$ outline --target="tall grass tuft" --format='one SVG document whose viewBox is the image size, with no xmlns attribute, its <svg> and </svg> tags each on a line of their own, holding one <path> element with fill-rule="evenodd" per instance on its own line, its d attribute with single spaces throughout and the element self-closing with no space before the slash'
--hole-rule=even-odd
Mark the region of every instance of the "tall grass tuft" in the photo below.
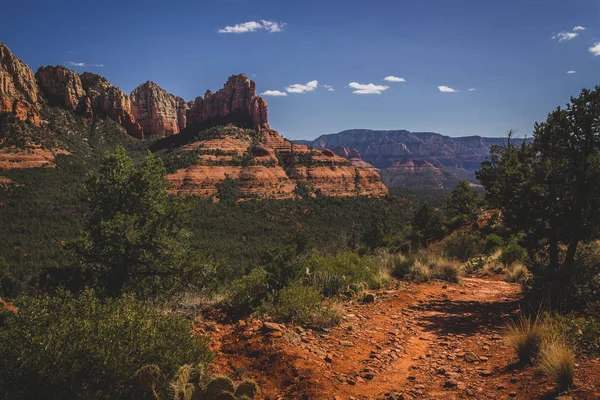
<svg viewBox="0 0 600 400">
<path fill-rule="evenodd" d="M 526 266 L 521 263 L 516 263 L 511 266 L 507 268 L 505 280 L 508 282 L 524 284 L 528 281 L 530 277 L 530 273 Z"/>
<path fill-rule="evenodd" d="M 543 320 L 538 316 L 534 317 L 521 315 L 518 319 L 508 322 L 505 327 L 504 338 L 508 346 L 512 348 L 518 356 L 521 363 L 530 363 L 538 353 L 545 336 L 546 326 Z"/>
<path fill-rule="evenodd" d="M 570 346 L 563 341 L 556 338 L 553 338 L 544 343 L 541 348 L 539 353 L 538 368 L 546 375 L 555 382 L 558 387 L 559 391 L 567 390 L 572 386 L 574 379 L 575 357 L 574 352 Z"/>
</svg>

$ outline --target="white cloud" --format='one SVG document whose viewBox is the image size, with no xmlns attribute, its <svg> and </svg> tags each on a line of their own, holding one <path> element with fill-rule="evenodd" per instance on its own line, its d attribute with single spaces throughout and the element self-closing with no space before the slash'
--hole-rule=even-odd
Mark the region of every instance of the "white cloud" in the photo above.
<svg viewBox="0 0 600 400">
<path fill-rule="evenodd" d="M 468 91 L 472 92 L 478 90 L 475 88 L 469 88 Z"/>
<path fill-rule="evenodd" d="M 355 89 L 354 94 L 380 94 L 384 91 L 389 89 L 389 86 L 380 85 L 376 85 L 372 83 L 366 84 L 362 84 L 355 82 L 351 82 L 348 86 L 353 89 Z"/>
<path fill-rule="evenodd" d="M 75 62 L 69 61 L 67 64 L 74 67 L 102 67 L 105 65 L 101 64 L 89 64 L 81 62 Z"/>
<path fill-rule="evenodd" d="M 277 90 L 267 90 L 260 95 L 264 96 L 283 97 L 287 96 L 287 93 Z"/>
<path fill-rule="evenodd" d="M 558 39 L 559 42 L 567 41 L 572 40 L 578 37 L 579 35 L 578 33 L 574 32 L 567 32 L 563 31 L 552 37 L 552 39 Z"/>
<path fill-rule="evenodd" d="M 571 70 L 567 71 L 567 74 L 576 74 L 576 71 L 574 70 Z"/>
<path fill-rule="evenodd" d="M 593 46 L 589 48 L 589 52 L 596 56 L 600 56 L 600 42 L 595 42 Z"/>
<path fill-rule="evenodd" d="M 406 79 L 404 78 L 393 76 L 388 76 L 384 78 L 385 81 L 392 82 L 406 82 Z"/>
<path fill-rule="evenodd" d="M 231 26 L 226 26 L 225 28 L 219 29 L 218 33 L 232 33 L 239 34 L 243 33 L 254 32 L 262 29 L 266 30 L 271 33 L 281 32 L 286 24 L 284 23 L 277 23 L 273 21 L 262 20 L 259 22 L 255 21 L 251 21 Z"/>
<path fill-rule="evenodd" d="M 325 88 L 329 91 L 334 91 L 334 88 L 332 86 L 328 85 L 324 85 Z"/>
<path fill-rule="evenodd" d="M 582 26 L 578 25 L 580 26 L 575 26 L 573 29 L 573 31 L 582 31 L 586 30 L 586 28 Z"/>
<path fill-rule="evenodd" d="M 304 93 L 311 92 L 317 89 L 318 85 L 318 81 L 316 79 L 305 84 L 293 84 L 285 88 L 288 93 Z"/>
<path fill-rule="evenodd" d="M 271 21 L 261 20 L 262 26 L 270 33 L 274 33 L 281 32 L 286 24 L 284 23 L 278 23 Z"/>
<path fill-rule="evenodd" d="M 449 93 L 454 93 L 459 91 L 450 87 L 442 85 L 443 86 L 438 86 L 438 88 L 440 92 Z"/>
</svg>

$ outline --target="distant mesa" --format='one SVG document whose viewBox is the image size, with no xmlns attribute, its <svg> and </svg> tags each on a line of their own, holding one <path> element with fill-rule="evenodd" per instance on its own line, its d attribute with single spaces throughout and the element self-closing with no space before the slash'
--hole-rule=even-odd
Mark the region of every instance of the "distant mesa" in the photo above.
<svg viewBox="0 0 600 400">
<path fill-rule="evenodd" d="M 504 138 L 489 138 L 477 136 L 451 137 L 431 132 L 412 132 L 405 130 L 380 130 L 354 129 L 332 134 L 323 135 L 312 141 L 295 141 L 314 148 L 331 148 L 339 155 L 345 157 L 355 164 L 358 157 L 381 172 L 382 179 L 388 187 L 400 186 L 407 187 L 418 186 L 425 182 L 425 186 L 433 188 L 442 188 L 454 186 L 460 179 L 475 180 L 474 171 L 480 168 L 481 163 L 489 158 L 491 146 L 504 144 Z"/>
</svg>

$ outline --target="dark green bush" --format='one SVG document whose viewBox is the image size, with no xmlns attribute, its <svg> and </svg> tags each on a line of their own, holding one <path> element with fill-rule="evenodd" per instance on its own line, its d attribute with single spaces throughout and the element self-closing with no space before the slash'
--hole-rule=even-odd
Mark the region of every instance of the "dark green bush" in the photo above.
<svg viewBox="0 0 600 400">
<path fill-rule="evenodd" d="M 489 254 L 502 247 L 505 243 L 503 238 L 496 234 L 490 234 L 486 236 L 483 243 L 484 249 L 487 254 Z"/>
<path fill-rule="evenodd" d="M 313 287 L 296 284 L 281 289 L 278 293 L 276 301 L 265 304 L 265 311 L 279 322 L 289 322 L 302 325 L 308 324 L 311 320 L 321 309 L 321 305 L 323 298 L 317 289 Z"/>
<path fill-rule="evenodd" d="M 506 268 L 518 262 L 522 263 L 526 261 L 527 255 L 527 251 L 522 247 L 515 243 L 510 243 L 503 247 L 499 260 Z"/>
<path fill-rule="evenodd" d="M 600 311 L 600 245 L 596 242 L 583 246 L 578 250 L 572 275 L 571 274 L 570 290 L 564 290 L 567 294 L 567 299 L 565 299 L 570 305 L 578 308 L 589 309 L 596 312 Z"/>
<path fill-rule="evenodd" d="M 191 322 L 183 318 L 158 312 L 129 296 L 103 301 L 99 300 L 91 289 L 75 296 L 61 290 L 54 296 L 32 297 L 21 297 L 15 303 L 19 312 L 8 315 L 0 331 L 0 397 L 8 399 L 134 399 L 142 396 L 135 383 L 137 372 L 151 363 L 157 367 L 161 378 L 157 385 L 157 391 L 166 398 L 169 382 L 183 364 L 207 364 L 212 358 L 206 338 L 193 334 Z"/>
<path fill-rule="evenodd" d="M 227 292 L 228 296 L 227 305 L 231 312 L 235 314 L 240 313 L 248 313 L 254 310 L 267 296 L 269 292 L 268 275 L 264 268 L 260 267 L 250 272 L 249 274 L 232 282 Z"/>
<path fill-rule="evenodd" d="M 468 261 L 469 259 L 483 253 L 483 243 L 480 237 L 476 233 L 460 232 L 447 238 L 444 243 L 444 253 L 449 258 L 464 262 Z"/>
</svg>

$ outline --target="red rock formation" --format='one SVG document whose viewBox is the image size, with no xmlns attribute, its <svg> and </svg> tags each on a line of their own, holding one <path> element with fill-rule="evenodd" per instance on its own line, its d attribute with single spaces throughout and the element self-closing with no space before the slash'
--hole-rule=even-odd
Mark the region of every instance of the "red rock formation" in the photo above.
<svg viewBox="0 0 600 400">
<path fill-rule="evenodd" d="M 22 120 L 29 120 L 37 125 L 40 125 L 38 100 L 39 96 L 39 91 L 33 73 L 29 67 L 19 59 L 0 41 L 0 113 L 12 113 Z"/>
<path fill-rule="evenodd" d="M 294 197 L 298 186 L 310 187 L 313 192 L 329 196 L 344 197 L 360 195 L 373 196 L 382 196 L 387 194 L 387 189 L 381 182 L 378 174 L 371 167 L 354 166 L 347 160 L 326 149 L 313 150 L 305 146 L 291 143 L 272 130 L 261 130 L 260 145 L 256 145 L 252 138 L 241 128 L 232 134 L 230 127 L 227 132 L 215 138 L 197 141 L 181 148 L 185 150 L 198 152 L 198 158 L 195 164 L 183 168 L 168 176 L 173 188 L 172 192 L 179 194 L 192 194 L 204 197 L 212 197 L 217 195 L 217 185 L 228 176 L 239 180 L 241 199 L 257 197 L 286 198 Z M 248 160 L 241 164 L 241 159 Z"/>
<path fill-rule="evenodd" d="M 243 74 L 230 77 L 222 89 L 214 93 L 207 91 L 203 100 L 200 96 L 194 101 L 188 114 L 187 126 L 199 126 L 206 127 L 219 125 L 234 124 L 239 126 L 264 129 L 269 129 L 267 103 L 261 98 L 256 96 L 255 83 Z"/>
<path fill-rule="evenodd" d="M 112 85 L 103 76 L 87 72 L 80 75 L 83 88 L 87 94 L 81 109 L 84 116 L 91 117 L 109 117 L 121 125 L 127 132 L 130 135 L 137 138 L 142 138 L 143 134 L 141 126 L 136 121 L 132 111 L 129 97 L 118 88 Z"/>
<path fill-rule="evenodd" d="M 154 135 L 162 137 L 170 136 L 178 133 L 186 127 L 186 115 L 189 108 L 186 102 L 181 98 L 170 94 L 153 82 L 149 81 L 135 88 L 130 96 L 133 115 L 142 128 L 144 135 Z"/>
<path fill-rule="evenodd" d="M 81 80 L 76 71 L 70 70 L 62 66 L 45 66 L 38 69 L 35 76 L 37 80 L 40 89 L 51 105 L 64 107 L 69 110 L 76 110 L 82 98 L 86 94 L 82 86 Z"/>
</svg>

